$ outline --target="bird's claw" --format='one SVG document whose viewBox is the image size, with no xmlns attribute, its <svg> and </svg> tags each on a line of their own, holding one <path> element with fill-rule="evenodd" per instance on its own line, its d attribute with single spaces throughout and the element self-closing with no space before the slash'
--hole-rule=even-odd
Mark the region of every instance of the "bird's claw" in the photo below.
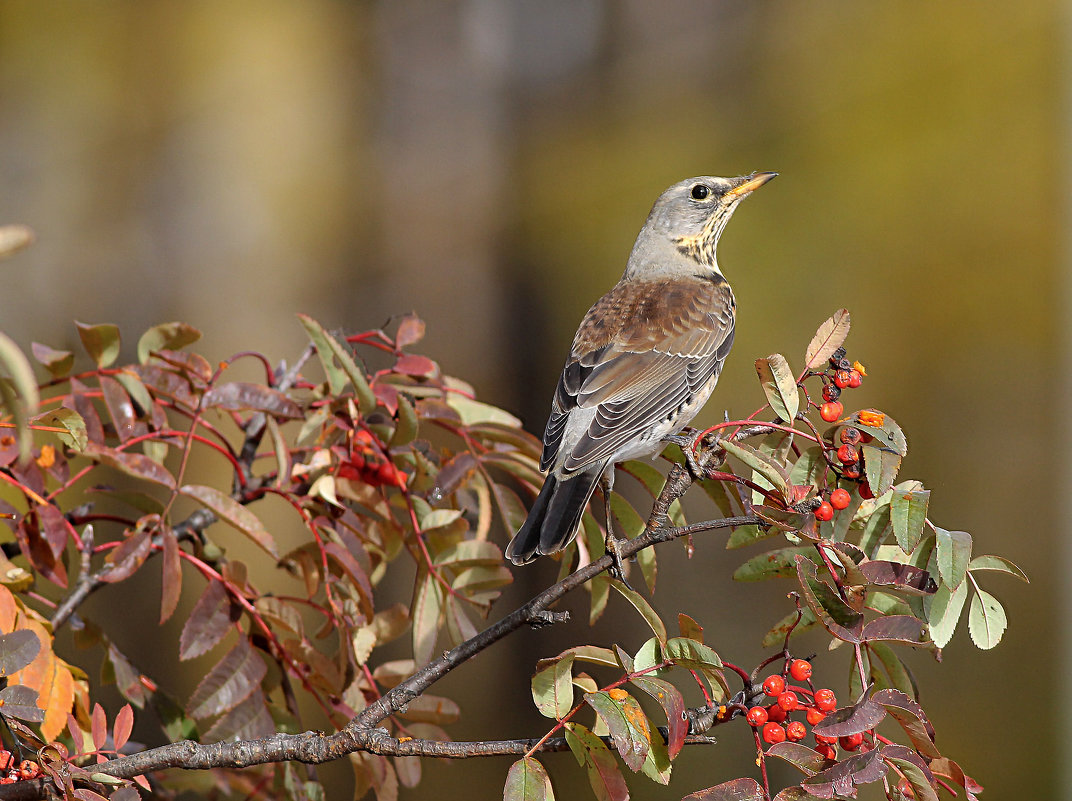
<svg viewBox="0 0 1072 801">
<path fill-rule="evenodd" d="M 612 577 L 618 580 L 628 589 L 635 592 L 628 581 L 624 562 L 621 556 L 619 548 L 623 541 L 609 534 L 605 541 L 607 553 L 611 556 L 612 564 L 608 571 Z"/>
<path fill-rule="evenodd" d="M 704 433 L 695 431 L 687 428 L 688 433 L 669 435 L 663 438 L 668 443 L 679 445 L 686 461 L 686 465 L 692 477 L 696 480 L 703 480 L 706 476 L 705 468 L 696 457 L 696 449 Z"/>
</svg>

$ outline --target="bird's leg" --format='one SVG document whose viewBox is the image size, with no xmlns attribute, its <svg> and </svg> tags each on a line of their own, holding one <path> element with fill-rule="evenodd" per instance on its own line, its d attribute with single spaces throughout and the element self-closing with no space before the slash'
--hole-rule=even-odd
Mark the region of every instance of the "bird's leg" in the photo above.
<svg viewBox="0 0 1072 801">
<path fill-rule="evenodd" d="M 619 547 L 622 541 L 615 537 L 613 531 L 613 518 L 611 508 L 611 494 L 614 482 L 615 465 L 611 464 L 607 470 L 603 473 L 600 479 L 602 493 L 604 497 L 605 509 L 606 534 L 605 543 L 607 551 L 612 557 L 613 563 L 610 571 L 612 575 L 623 583 L 627 588 L 631 589 L 626 576 L 625 567 L 619 551 Z"/>
</svg>

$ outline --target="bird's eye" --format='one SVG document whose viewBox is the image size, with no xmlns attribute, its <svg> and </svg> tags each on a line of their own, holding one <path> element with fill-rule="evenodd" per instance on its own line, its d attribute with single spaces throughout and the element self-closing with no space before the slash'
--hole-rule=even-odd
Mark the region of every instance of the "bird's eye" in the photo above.
<svg viewBox="0 0 1072 801">
<path fill-rule="evenodd" d="M 710 195 L 710 189 L 706 185 L 700 184 L 692 186 L 691 193 L 691 198 L 698 200 L 704 200 Z"/>
</svg>

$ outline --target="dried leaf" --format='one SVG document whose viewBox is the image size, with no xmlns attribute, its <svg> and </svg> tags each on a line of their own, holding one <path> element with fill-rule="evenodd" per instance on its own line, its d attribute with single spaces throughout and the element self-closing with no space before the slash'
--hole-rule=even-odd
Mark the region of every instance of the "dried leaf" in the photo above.
<svg viewBox="0 0 1072 801">
<path fill-rule="evenodd" d="M 267 670 L 265 663 L 243 636 L 224 657 L 202 680 L 187 703 L 188 714 L 195 719 L 206 718 L 234 708 L 257 689 Z"/>
<path fill-rule="evenodd" d="M 239 618 L 240 612 L 238 606 L 231 601 L 226 589 L 221 581 L 211 580 L 207 585 L 184 626 L 180 639 L 179 660 L 187 660 L 202 655 L 218 644 Z"/>
<path fill-rule="evenodd" d="M 823 365 L 846 340 L 850 327 L 850 313 L 845 309 L 841 309 L 836 312 L 820 326 L 807 348 L 805 356 L 805 369 L 812 370 Z"/>
<path fill-rule="evenodd" d="M 171 489 L 175 489 L 175 480 L 173 475 L 164 467 L 143 454 L 117 450 L 94 442 L 92 438 L 85 450 L 85 455 L 97 461 L 119 470 L 127 475 L 161 485 Z"/>
</svg>

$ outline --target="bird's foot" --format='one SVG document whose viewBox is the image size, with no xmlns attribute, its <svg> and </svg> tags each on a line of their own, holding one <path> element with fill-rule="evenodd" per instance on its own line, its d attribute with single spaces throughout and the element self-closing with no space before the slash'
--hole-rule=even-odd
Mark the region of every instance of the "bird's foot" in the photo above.
<svg viewBox="0 0 1072 801">
<path fill-rule="evenodd" d="M 612 577 L 620 581 L 629 591 L 634 591 L 628 581 L 625 564 L 620 552 L 620 547 L 625 541 L 608 534 L 605 541 L 606 550 L 612 559 L 612 564 L 608 571 Z"/>
<path fill-rule="evenodd" d="M 688 428 L 677 434 L 664 436 L 663 441 L 678 445 L 681 449 L 686 461 L 686 465 L 692 477 L 696 480 L 703 480 L 706 476 L 705 466 L 708 459 L 705 454 L 702 464 L 696 455 L 696 450 L 705 432 Z"/>
</svg>

